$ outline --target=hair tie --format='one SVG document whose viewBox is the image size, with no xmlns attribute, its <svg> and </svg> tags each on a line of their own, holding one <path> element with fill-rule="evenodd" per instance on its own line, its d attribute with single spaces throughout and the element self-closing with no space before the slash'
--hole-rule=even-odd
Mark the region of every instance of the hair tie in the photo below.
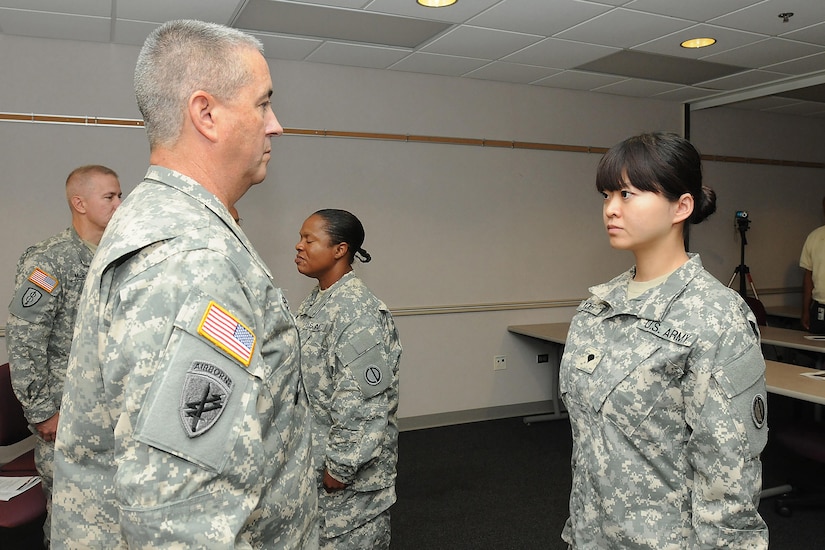
<svg viewBox="0 0 825 550">
<path fill-rule="evenodd" d="M 358 248 L 355 254 L 355 257 L 359 259 L 362 263 L 367 263 L 371 261 L 371 255 L 366 251 L 362 248 Z"/>
</svg>

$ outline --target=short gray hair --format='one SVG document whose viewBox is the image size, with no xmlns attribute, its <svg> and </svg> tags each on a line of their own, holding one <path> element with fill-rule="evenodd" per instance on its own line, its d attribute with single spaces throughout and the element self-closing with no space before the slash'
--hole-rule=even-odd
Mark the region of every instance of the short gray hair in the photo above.
<svg viewBox="0 0 825 550">
<path fill-rule="evenodd" d="M 241 31 L 221 25 L 193 20 L 177 20 L 167 22 L 155 29 L 146 40 L 137 59 L 134 81 L 137 103 L 144 120 L 150 147 L 173 145 L 180 135 L 186 102 L 190 95 L 197 90 L 204 90 L 220 99 L 228 99 L 248 81 L 249 70 L 245 63 L 239 62 L 239 53 L 248 48 L 252 48 L 263 54 L 263 46 L 257 38 Z"/>
</svg>

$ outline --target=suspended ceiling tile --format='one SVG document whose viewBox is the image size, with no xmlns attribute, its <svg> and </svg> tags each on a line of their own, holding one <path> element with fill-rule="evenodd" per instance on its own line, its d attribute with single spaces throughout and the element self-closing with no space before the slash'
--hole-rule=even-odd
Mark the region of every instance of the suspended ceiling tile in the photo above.
<svg viewBox="0 0 825 550">
<path fill-rule="evenodd" d="M 365 9 L 371 11 L 453 23 L 463 23 L 492 6 L 501 0 L 460 0 L 451 6 L 439 8 L 430 8 L 419 5 L 415 0 L 368 0 Z"/>
<path fill-rule="evenodd" d="M 96 17 L 65 14 L 35 12 L 13 9 L 0 9 L 0 31 L 8 34 L 33 37 L 83 41 L 109 42 L 111 37 L 111 23 L 109 17 Z"/>
<path fill-rule="evenodd" d="M 690 59 L 667 56 L 632 50 L 623 50 L 577 67 L 578 69 L 637 78 L 690 85 L 747 70 L 744 68 Z"/>
<path fill-rule="evenodd" d="M 718 90 L 690 86 L 687 86 L 671 90 L 654 95 L 653 98 L 670 101 L 687 102 L 702 98 L 718 93 Z"/>
<path fill-rule="evenodd" d="M 620 95 L 639 97 L 652 97 L 667 91 L 678 89 L 680 87 L 674 84 L 636 79 L 629 79 L 613 84 L 611 84 L 597 88 L 596 91 Z"/>
<path fill-rule="evenodd" d="M 707 21 L 743 8 L 753 3 L 753 0 L 698 0 L 676 1 L 648 0 L 636 0 L 624 5 L 625 8 L 701 22 Z"/>
<path fill-rule="evenodd" d="M 422 51 L 467 57 L 474 57 L 492 60 L 496 60 L 539 41 L 543 38 L 539 36 L 468 26 L 461 26 L 456 28 L 423 47 Z"/>
<path fill-rule="evenodd" d="M 557 72 L 553 69 L 496 61 L 463 75 L 472 78 L 526 84 L 546 77 Z"/>
<path fill-rule="evenodd" d="M 711 23 L 742 30 L 756 32 L 772 36 L 777 36 L 806 27 L 821 21 L 825 18 L 825 3 L 821 0 L 768 0 L 763 2 L 751 2 L 752 5 L 726 15 L 713 19 Z M 793 12 L 795 16 L 791 16 L 786 24 L 778 15 L 784 12 Z"/>
<path fill-rule="evenodd" d="M 470 25 L 545 36 L 549 36 L 609 11 L 611 7 L 573 0 L 505 0 L 490 9 L 468 21 Z"/>
<path fill-rule="evenodd" d="M 264 47 L 264 54 L 266 58 L 275 59 L 299 61 L 304 60 L 323 43 L 323 40 L 280 35 L 273 35 L 265 33 L 251 33 L 261 41 Z"/>
<path fill-rule="evenodd" d="M 195 18 L 205 21 L 223 24 L 230 24 L 233 15 L 243 2 L 239 0 L 117 0 L 117 17 L 122 19 L 160 23 L 175 19 L 190 19 Z"/>
<path fill-rule="evenodd" d="M 615 48 L 553 38 L 548 38 L 507 56 L 503 60 L 507 61 L 561 69 L 569 69 L 607 56 L 620 50 Z"/>
<path fill-rule="evenodd" d="M 34 11 L 104 17 L 110 17 L 112 12 L 112 0 L 0 0 L 0 8 L 13 8 Z"/>
<path fill-rule="evenodd" d="M 633 50 L 694 59 L 699 59 L 763 40 L 768 37 L 763 35 L 730 29 L 704 24 L 700 24 L 654 40 L 633 48 Z M 685 40 L 696 38 L 706 38 L 709 37 L 717 40 L 716 44 L 703 48 L 685 48 L 680 45 Z"/>
<path fill-rule="evenodd" d="M 117 19 L 114 24 L 114 38 L 118 43 L 138 46 L 142 46 L 148 36 L 154 29 L 158 27 L 160 23 L 154 22 L 136 21 Z"/>
<path fill-rule="evenodd" d="M 809 56 L 796 59 L 789 61 L 767 66 L 765 68 L 766 70 L 791 75 L 802 75 L 815 72 L 819 72 L 825 70 L 825 52 Z"/>
<path fill-rule="evenodd" d="M 490 61 L 471 58 L 428 53 L 424 52 L 414 52 L 390 67 L 395 70 L 433 74 L 447 76 L 461 76 L 480 67 L 489 63 Z"/>
<path fill-rule="evenodd" d="M 610 84 L 625 80 L 624 77 L 615 76 L 571 70 L 566 70 L 549 77 L 533 82 L 533 84 L 544 86 L 578 90 L 592 90 Z"/>
<path fill-rule="evenodd" d="M 706 81 L 701 83 L 702 85 L 723 90 L 735 90 L 764 84 L 787 77 L 787 75 L 763 70 L 749 70 L 735 75 Z"/>
<path fill-rule="evenodd" d="M 557 34 L 555 37 L 589 43 L 622 48 L 630 48 L 660 37 L 665 34 L 673 33 L 694 25 L 691 21 L 632 11 L 619 8 Z"/>
<path fill-rule="evenodd" d="M 238 28 L 257 31 L 313 37 L 398 47 L 415 47 L 447 29 L 449 25 L 445 23 L 360 11 L 268 0 L 250 0 L 235 20 L 234 25 Z"/>
<path fill-rule="evenodd" d="M 341 65 L 383 69 L 388 67 L 409 54 L 409 50 L 393 48 L 337 42 L 325 42 L 307 57 L 306 61 Z"/>
<path fill-rule="evenodd" d="M 782 35 L 783 38 L 816 44 L 825 46 L 825 23 L 820 23 L 806 28 L 791 32 Z"/>
<path fill-rule="evenodd" d="M 702 58 L 704 60 L 720 63 L 752 68 L 760 68 L 825 51 L 825 47 L 801 43 L 779 38 L 770 38 L 718 54 L 712 54 Z"/>
</svg>

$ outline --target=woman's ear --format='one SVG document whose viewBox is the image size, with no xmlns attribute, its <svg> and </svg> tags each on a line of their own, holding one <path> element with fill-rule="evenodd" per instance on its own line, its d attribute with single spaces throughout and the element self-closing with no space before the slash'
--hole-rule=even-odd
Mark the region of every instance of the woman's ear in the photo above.
<svg viewBox="0 0 825 550">
<path fill-rule="evenodd" d="M 685 193 L 678 198 L 675 204 L 673 224 L 682 222 L 688 219 L 692 215 L 694 208 L 694 197 L 689 193 Z"/>
<path fill-rule="evenodd" d="M 335 245 L 334 257 L 336 260 L 347 256 L 349 250 L 349 246 L 347 242 L 343 242 Z"/>
</svg>

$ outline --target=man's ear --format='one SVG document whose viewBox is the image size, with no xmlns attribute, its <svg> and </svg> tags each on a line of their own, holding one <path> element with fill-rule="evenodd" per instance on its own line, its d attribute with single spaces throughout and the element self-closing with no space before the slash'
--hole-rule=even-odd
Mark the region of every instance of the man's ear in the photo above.
<svg viewBox="0 0 825 550">
<path fill-rule="evenodd" d="M 70 198 L 70 202 L 74 210 L 85 215 L 86 211 L 85 203 L 83 198 L 77 195 L 75 195 Z"/>
<path fill-rule="evenodd" d="M 218 137 L 217 128 L 217 119 L 216 115 L 217 101 L 211 94 L 202 90 L 196 90 L 189 98 L 187 105 L 188 109 L 187 114 L 194 128 L 209 141 L 216 142 Z"/>
<path fill-rule="evenodd" d="M 689 193 L 685 193 L 677 199 L 673 223 L 678 223 L 687 220 L 692 215 L 694 208 L 694 197 Z"/>
</svg>

